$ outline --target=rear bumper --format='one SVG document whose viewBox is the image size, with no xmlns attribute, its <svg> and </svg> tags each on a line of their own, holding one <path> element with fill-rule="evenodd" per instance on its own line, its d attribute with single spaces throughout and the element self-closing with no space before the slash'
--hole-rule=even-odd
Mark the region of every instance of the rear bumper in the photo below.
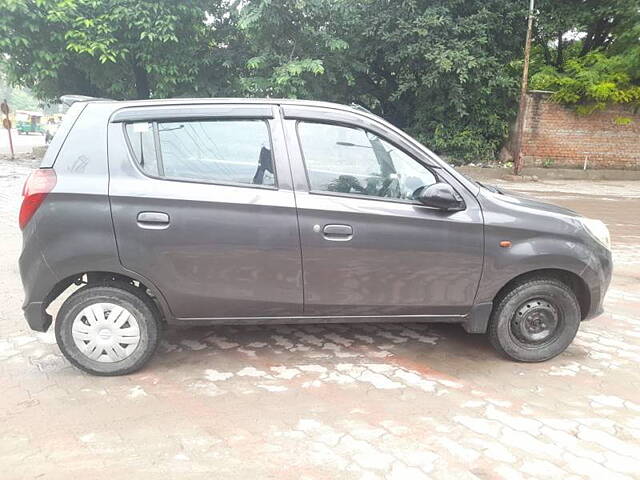
<svg viewBox="0 0 640 480">
<path fill-rule="evenodd" d="M 25 295 L 25 299 L 22 307 L 26 319 L 31 329 L 42 332 L 47 331 L 52 322 L 52 317 L 46 313 L 49 297 L 59 280 L 47 264 L 39 248 L 35 232 L 35 223 L 32 219 L 23 232 L 23 250 L 19 259 L 19 269 Z"/>
<path fill-rule="evenodd" d="M 52 323 L 52 316 L 46 312 L 44 304 L 41 302 L 32 302 L 23 307 L 24 315 L 30 328 L 35 331 L 42 332 L 46 332 Z"/>
</svg>

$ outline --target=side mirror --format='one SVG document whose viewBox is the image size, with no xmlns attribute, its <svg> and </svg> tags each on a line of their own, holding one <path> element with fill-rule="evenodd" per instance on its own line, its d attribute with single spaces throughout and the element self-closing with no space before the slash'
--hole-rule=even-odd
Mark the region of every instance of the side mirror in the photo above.
<svg viewBox="0 0 640 480">
<path fill-rule="evenodd" d="M 424 205 L 446 211 L 460 211 L 465 209 L 465 204 L 462 198 L 449 184 L 442 182 L 419 188 L 414 194 L 414 198 Z"/>
</svg>

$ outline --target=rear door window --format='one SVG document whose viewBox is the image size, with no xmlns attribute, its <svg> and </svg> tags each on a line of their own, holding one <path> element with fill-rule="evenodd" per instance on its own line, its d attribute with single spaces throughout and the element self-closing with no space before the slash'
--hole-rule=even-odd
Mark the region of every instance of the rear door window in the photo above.
<svg viewBox="0 0 640 480">
<path fill-rule="evenodd" d="M 141 169 L 147 173 L 154 176 L 158 176 L 158 167 L 155 147 L 154 144 L 153 125 L 148 122 L 137 122 L 135 123 L 127 124 L 126 129 L 134 156 Z"/>
<path fill-rule="evenodd" d="M 276 182 L 268 123 L 263 120 L 244 119 L 240 120 L 221 120 L 167 121 L 127 124 L 127 133 L 134 156 L 142 170 L 151 175 L 169 179 L 215 183 L 275 186 Z"/>
</svg>

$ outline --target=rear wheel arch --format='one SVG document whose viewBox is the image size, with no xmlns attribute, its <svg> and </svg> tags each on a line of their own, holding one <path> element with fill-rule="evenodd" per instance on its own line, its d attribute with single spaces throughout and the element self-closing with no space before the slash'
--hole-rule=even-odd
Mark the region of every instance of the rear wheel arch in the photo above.
<svg viewBox="0 0 640 480">
<path fill-rule="evenodd" d="M 80 287 L 84 285 L 93 286 L 99 285 L 108 286 L 123 286 L 134 288 L 141 294 L 149 298 L 158 316 L 163 322 L 172 317 L 169 307 L 161 292 L 150 282 L 144 279 L 118 272 L 106 271 L 86 271 L 68 276 L 56 283 L 47 296 L 43 303 L 44 310 L 70 287 L 74 285 Z"/>
</svg>

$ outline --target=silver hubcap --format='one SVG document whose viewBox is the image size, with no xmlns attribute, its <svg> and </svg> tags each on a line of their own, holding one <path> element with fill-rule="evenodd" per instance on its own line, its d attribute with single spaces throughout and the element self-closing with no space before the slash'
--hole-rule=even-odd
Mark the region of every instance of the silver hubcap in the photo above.
<svg viewBox="0 0 640 480">
<path fill-rule="evenodd" d="M 140 331 L 138 323 L 134 316 L 125 308 L 111 303 L 96 303 L 84 308 L 75 318 L 72 325 L 72 336 L 77 347 L 84 355 L 93 360 L 107 363 L 120 361 L 130 356 L 136 349 L 140 341 Z"/>
</svg>

